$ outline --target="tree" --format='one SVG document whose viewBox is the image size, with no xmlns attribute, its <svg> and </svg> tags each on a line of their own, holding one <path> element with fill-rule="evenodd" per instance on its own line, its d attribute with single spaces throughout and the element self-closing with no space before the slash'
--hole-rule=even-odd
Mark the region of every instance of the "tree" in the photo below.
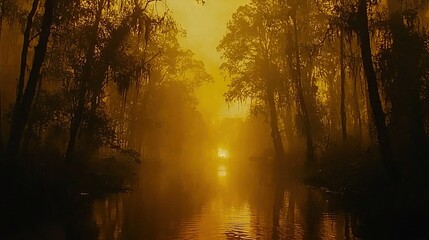
<svg viewBox="0 0 429 240">
<path fill-rule="evenodd" d="M 16 103 L 12 119 L 12 124 L 7 149 L 7 153 L 10 158 L 15 158 L 19 150 L 24 130 L 27 123 L 36 91 L 40 76 L 40 71 L 44 62 L 48 45 L 49 38 L 51 33 L 51 28 L 54 17 L 54 11 L 57 4 L 57 0 L 46 0 L 44 5 L 45 11 L 43 17 L 38 45 L 36 47 L 32 66 L 25 90 L 24 94 L 21 101 Z M 23 46 L 24 48 L 29 46 Z"/>
<path fill-rule="evenodd" d="M 282 160 L 285 156 L 282 137 L 280 133 L 278 119 L 278 108 L 276 99 L 278 98 L 278 88 L 281 83 L 280 68 L 278 64 L 281 62 L 280 37 L 282 33 L 281 21 L 277 21 L 279 16 L 279 12 L 274 10 L 279 8 L 276 1 L 269 1 L 264 3 L 257 1 L 252 1 L 252 3 L 239 8 L 228 25 L 228 31 L 218 47 L 218 50 L 223 52 L 225 61 L 222 65 L 222 68 L 227 71 L 231 77 L 231 82 L 226 98 L 229 101 L 242 100 L 248 98 L 254 100 L 263 102 L 268 108 L 273 144 L 277 159 Z"/>
<path fill-rule="evenodd" d="M 107 2 L 101 1 L 99 4 L 91 36 L 89 52 L 86 55 L 86 61 L 83 66 L 81 74 L 77 83 L 78 91 L 78 102 L 72 116 L 69 135 L 69 140 L 65 156 L 66 162 L 70 162 L 74 157 L 75 146 L 80 128 L 85 119 L 86 106 L 89 104 L 89 113 L 95 114 L 97 107 L 97 100 L 101 99 L 101 94 L 107 80 L 106 75 L 114 62 L 120 55 L 120 51 L 132 30 L 144 29 L 148 34 L 151 20 L 146 13 L 146 8 L 151 1 L 147 1 L 145 6 L 141 7 L 137 5 L 133 8 L 120 20 L 118 25 L 113 27 L 108 34 L 109 36 L 104 43 L 100 43 L 99 26 L 102 12 L 104 7 L 107 6 Z M 140 73 L 144 70 L 144 66 L 136 63 L 136 66 L 141 68 L 133 69 L 135 73 Z M 101 48 L 99 56 L 95 56 L 95 50 L 96 46 Z M 94 125 L 89 121 L 90 126 L 89 130 L 93 129 Z M 147 37 L 146 33 L 144 36 Z"/>
<path fill-rule="evenodd" d="M 21 56 L 21 60 L 19 77 L 17 85 L 16 103 L 20 103 L 21 101 L 24 87 L 25 73 L 26 75 L 27 60 L 28 50 L 30 46 L 31 28 L 32 30 L 33 20 L 34 16 L 37 10 L 39 2 L 39 0 L 34 0 L 32 6 L 32 7 L 28 15 L 23 38 L 23 44 Z"/>
<path fill-rule="evenodd" d="M 375 123 L 377 132 L 377 137 L 380 149 L 381 156 L 387 173 L 392 180 L 397 180 L 399 173 L 395 164 L 390 140 L 385 121 L 385 114 L 382 107 L 377 84 L 377 79 L 373 64 L 370 37 L 368 23 L 367 4 L 366 0 L 359 0 L 358 11 L 358 35 L 360 43 L 363 67 L 365 72 L 371 108 L 373 113 Z"/>
<path fill-rule="evenodd" d="M 420 19 L 418 12 L 423 12 L 425 7 L 425 1 L 403 1 L 404 5 L 398 0 L 390 0 L 386 2 L 388 7 L 387 20 L 387 29 L 384 36 L 386 42 L 390 42 L 385 47 L 381 46 L 379 55 L 380 71 L 384 77 L 383 81 L 386 88 L 386 95 L 391 104 L 391 126 L 394 130 L 392 135 L 394 144 L 403 152 L 399 155 L 405 154 L 409 159 L 409 165 L 416 169 L 419 169 L 427 156 L 426 146 L 427 142 L 426 138 L 423 108 L 423 101 L 421 95 L 429 68 L 427 65 L 428 61 L 427 34 L 420 29 L 421 16 Z"/>
<path fill-rule="evenodd" d="M 292 20 L 293 24 L 293 39 L 294 45 L 293 50 L 294 48 L 295 64 L 295 72 L 294 76 L 296 83 L 297 90 L 298 100 L 300 107 L 304 129 L 306 137 L 307 151 L 307 160 L 310 162 L 314 161 L 315 158 L 314 153 L 314 148 L 312 128 L 309 115 L 308 109 L 304 95 L 303 85 L 302 80 L 302 73 L 301 69 L 302 65 L 301 60 L 300 48 L 299 43 L 300 45 L 299 39 L 297 21 L 297 5 L 293 7 L 292 12 L 290 16 Z M 292 65 L 292 62 L 289 63 Z"/>
<path fill-rule="evenodd" d="M 136 59 L 147 59 L 144 64 L 146 70 L 145 74 L 141 76 L 141 79 L 132 84 L 126 93 L 127 97 L 122 99 L 122 103 L 116 103 L 129 106 L 117 111 L 122 107 L 116 107 L 116 109 L 111 109 L 120 121 L 117 127 L 122 131 L 121 143 L 139 152 L 144 158 L 149 157 L 148 150 L 148 142 L 155 144 L 153 139 L 166 138 L 163 136 L 152 136 L 156 131 L 153 126 L 168 122 L 167 126 L 175 126 L 179 124 L 185 124 L 180 121 L 191 116 L 189 107 L 195 107 L 194 90 L 202 84 L 213 79 L 205 70 L 203 62 L 196 60 L 194 55 L 190 50 L 182 49 L 179 44 L 178 37 L 182 32 L 172 20 L 166 17 L 163 22 L 158 26 L 158 30 L 152 32 L 151 38 L 144 51 L 139 51 L 138 36 L 135 36 L 130 39 L 130 51 Z M 165 119 L 161 113 L 168 114 L 169 113 L 184 110 L 170 119 Z M 182 129 L 187 127 L 184 126 L 169 129 L 171 132 L 178 133 Z M 159 135 L 165 135 L 161 129 L 159 129 Z M 171 104 L 166 104 L 167 99 L 171 99 Z M 173 93 L 174 88 L 180 93 Z M 114 66 L 120 66 L 119 62 Z M 157 149 L 159 146 L 152 146 Z M 170 148 L 173 146 L 166 146 Z"/>
<path fill-rule="evenodd" d="M 96 13 L 94 22 L 90 32 L 89 39 L 89 46 L 86 55 L 86 59 L 84 64 L 82 68 L 82 72 L 77 83 L 78 89 L 78 100 L 76 108 L 72 116 L 70 125 L 69 138 L 67 149 L 65 154 L 65 158 L 66 162 L 70 162 L 73 157 L 76 142 L 79 129 L 83 121 L 88 88 L 89 86 L 91 75 L 93 71 L 95 60 L 95 50 L 97 46 L 98 41 L 99 27 L 102 15 L 103 10 L 105 6 L 105 1 L 101 0 L 97 5 Z"/>
<path fill-rule="evenodd" d="M 346 58 L 345 51 L 345 36 L 344 29 L 341 29 L 340 36 L 340 70 L 341 86 L 341 90 L 340 109 L 341 121 L 342 137 L 343 141 L 346 141 L 347 137 L 347 125 L 346 106 L 345 102 L 346 98 L 345 93 L 346 73 L 346 69 L 345 62 Z"/>
<path fill-rule="evenodd" d="M 324 76 L 325 68 L 324 63 L 327 61 L 322 58 L 327 53 L 322 52 L 327 29 L 326 19 L 321 17 L 319 9 L 310 1 L 299 1 L 291 0 L 281 2 L 282 12 L 285 18 L 285 39 L 286 41 L 285 50 L 286 65 L 289 72 L 289 77 L 293 79 L 293 86 L 295 93 L 295 100 L 297 104 L 298 120 L 297 128 L 302 132 L 305 139 L 307 159 L 307 163 L 312 163 L 315 159 L 315 152 L 317 144 L 322 142 L 325 134 L 325 128 L 323 118 L 325 114 L 323 110 L 319 86 L 327 76 Z"/>
</svg>

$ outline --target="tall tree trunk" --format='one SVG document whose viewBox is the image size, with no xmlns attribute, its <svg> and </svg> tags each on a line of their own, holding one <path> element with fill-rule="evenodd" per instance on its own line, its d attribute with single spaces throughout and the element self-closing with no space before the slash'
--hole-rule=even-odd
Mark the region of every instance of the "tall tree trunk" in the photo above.
<svg viewBox="0 0 429 240">
<path fill-rule="evenodd" d="M 40 72 L 45 58 L 54 15 L 54 11 L 57 1 L 55 0 L 45 0 L 45 11 L 43 17 L 41 31 L 38 44 L 36 48 L 33 62 L 26 88 L 21 103 L 17 104 L 12 117 L 12 122 L 7 151 L 10 158 L 15 158 L 19 150 L 24 130 L 27 124 L 29 115 L 36 91 L 40 76 Z"/>
<path fill-rule="evenodd" d="M 283 123 L 285 127 L 285 141 L 286 139 L 285 148 L 286 150 L 290 150 L 292 147 L 294 143 L 294 139 L 296 139 L 296 137 L 294 133 L 293 115 L 292 112 L 291 101 L 286 99 L 284 100 L 286 105 L 284 110 Z"/>
<path fill-rule="evenodd" d="M 299 39 L 298 34 L 296 14 L 296 9 L 293 17 L 294 31 L 294 42 L 295 56 L 296 72 L 295 77 L 296 81 L 298 98 L 300 106 L 302 116 L 302 120 L 304 125 L 304 129 L 306 137 L 307 151 L 307 161 L 312 163 L 315 159 L 314 152 L 314 147 L 312 135 L 312 130 L 308 112 L 303 91 L 301 73 L 301 63 L 299 47 Z"/>
<path fill-rule="evenodd" d="M 65 162 L 69 162 L 73 159 L 74 155 L 74 151 L 80 126 L 83 120 L 83 117 L 85 109 L 85 93 L 84 95 L 79 97 L 78 105 L 77 106 L 72 118 L 69 133 L 69 139 L 65 155 Z"/>
<path fill-rule="evenodd" d="M 27 20 L 26 27 L 24 32 L 23 41 L 23 45 L 21 54 L 20 71 L 20 72 L 17 84 L 16 102 L 16 106 L 17 105 L 21 103 L 22 95 L 23 94 L 27 63 L 28 50 L 30 43 L 30 38 L 31 30 L 33 23 L 33 19 L 38 7 L 39 0 L 34 0 L 32 6 L 31 10 L 28 15 Z"/>
<path fill-rule="evenodd" d="M 31 116 L 31 112 L 30 114 L 29 121 L 28 120 L 27 126 L 24 132 L 23 138 L 22 149 L 23 156 L 26 158 L 29 156 L 29 151 L 30 143 L 31 139 L 35 137 L 35 135 L 33 131 L 34 126 L 36 122 L 35 123 L 34 117 L 32 120 Z M 34 99 L 35 105 L 38 102 L 42 88 L 42 85 L 43 79 L 40 79 L 38 84 L 36 93 Z"/>
<path fill-rule="evenodd" d="M 359 27 L 358 31 L 363 65 L 366 77 L 370 103 L 372 110 L 377 132 L 377 137 L 381 155 L 385 169 L 390 178 L 395 181 L 399 178 L 399 173 L 395 164 L 390 141 L 385 121 L 385 115 L 382 107 L 378 90 L 377 81 L 372 59 L 372 54 L 369 31 L 368 25 L 367 4 L 366 0 L 359 0 L 358 19 L 359 19 L 358 23 Z"/>
<path fill-rule="evenodd" d="M 339 124 L 336 116 L 338 112 L 336 107 L 337 105 L 336 95 L 337 96 L 335 89 L 336 91 L 335 85 L 337 84 L 329 84 L 327 87 L 328 95 L 330 96 L 329 99 L 329 103 L 331 106 L 329 109 L 329 115 L 331 116 L 328 121 L 329 121 L 329 131 L 330 135 L 333 132 L 337 133 L 339 131 L 337 126 L 342 124 L 340 122 Z M 327 72 L 327 79 L 331 79 L 334 83 L 335 75 L 336 77 L 336 72 L 329 72 L 331 71 Z"/>
<path fill-rule="evenodd" d="M 95 60 L 95 56 L 94 56 L 97 43 L 98 34 L 99 26 L 101 20 L 102 12 L 104 5 L 104 1 L 100 1 L 98 7 L 91 35 L 90 46 L 86 54 L 86 61 L 83 68 L 82 75 L 79 81 L 79 90 L 78 103 L 72 117 L 69 133 L 69 139 L 65 155 L 65 161 L 70 162 L 73 158 L 75 148 L 79 130 L 80 127 L 84 118 L 86 100 L 89 84 L 89 80 L 91 77 Z"/>
<path fill-rule="evenodd" d="M 344 31 L 345 30 L 341 29 L 340 40 L 340 68 L 341 88 L 340 111 L 341 119 L 342 138 L 344 143 L 347 139 L 347 119 L 346 115 L 345 98 L 345 82 L 346 78 L 345 71 L 345 54 Z"/>
<path fill-rule="evenodd" d="M 425 159 L 427 152 L 425 144 L 426 140 L 425 132 L 423 106 L 420 96 L 420 92 L 422 87 L 419 71 L 419 63 L 422 58 L 422 51 L 424 43 L 420 42 L 405 24 L 403 18 L 400 0 L 388 0 L 390 30 L 392 35 L 392 50 L 395 56 L 398 60 L 395 71 L 397 71 L 396 77 L 393 81 L 392 87 L 393 95 L 391 99 L 392 107 L 392 124 L 394 128 L 399 128 L 395 133 L 395 140 L 400 146 L 404 148 L 406 157 L 411 160 L 409 162 L 412 168 L 420 169 L 422 163 Z"/>
<path fill-rule="evenodd" d="M 357 87 L 358 73 L 359 69 L 358 66 L 355 66 L 356 64 L 353 59 L 353 71 L 352 69 L 353 75 L 353 79 L 354 83 L 353 90 L 353 94 L 355 113 L 357 118 L 358 124 L 358 136 L 359 146 L 361 145 L 362 141 L 362 128 L 363 130 L 362 124 L 362 120 L 361 113 L 359 105 L 359 101 Z"/>
<path fill-rule="evenodd" d="M 267 90 L 267 101 L 269 106 L 270 114 L 270 118 L 271 134 L 276 155 L 276 157 L 278 161 L 282 161 L 285 159 L 285 155 L 283 143 L 281 135 L 279 130 L 278 123 L 278 117 L 276 105 L 275 101 L 273 87 L 268 85 Z"/>
</svg>

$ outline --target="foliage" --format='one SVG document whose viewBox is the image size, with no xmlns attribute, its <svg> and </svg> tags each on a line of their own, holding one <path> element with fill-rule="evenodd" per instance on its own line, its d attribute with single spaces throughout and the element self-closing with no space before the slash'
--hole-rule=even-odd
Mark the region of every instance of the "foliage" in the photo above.
<svg viewBox="0 0 429 240">
<path fill-rule="evenodd" d="M 178 28 L 168 11 L 161 13 L 158 9 L 165 9 L 164 2 L 148 0 L 129 1 L 93 0 L 60 0 L 55 10 L 51 35 L 47 51 L 47 58 L 43 65 L 41 77 L 32 109 L 24 142 L 41 146 L 50 141 L 52 134 L 61 132 L 57 137 L 57 151 L 64 151 L 71 140 L 70 134 L 73 128 L 73 122 L 77 122 L 77 151 L 82 152 L 102 151 L 104 146 L 137 161 L 144 141 L 135 139 L 137 131 L 148 131 L 151 122 L 147 119 L 155 119 L 156 112 L 147 112 L 157 106 L 153 97 L 161 91 L 173 92 L 180 89 L 182 104 L 190 106 L 189 111 L 196 115 L 194 89 L 213 79 L 205 70 L 203 63 L 195 58 L 191 51 L 181 48 L 177 38 L 185 32 Z M 28 13 L 25 9 L 28 4 L 5 0 L 1 4 L 1 19 L 5 19 L 12 24 L 18 15 L 24 27 Z M 38 33 L 41 23 L 41 14 L 42 8 L 38 7 L 32 27 L 31 41 L 38 38 Z M 139 127 L 135 122 L 148 122 L 146 127 Z M 163 115 L 155 121 L 167 121 Z M 30 151 L 39 151 L 33 146 Z M 155 101 L 163 101 L 162 97 Z M 76 120 L 80 114 L 82 119 Z"/>
</svg>

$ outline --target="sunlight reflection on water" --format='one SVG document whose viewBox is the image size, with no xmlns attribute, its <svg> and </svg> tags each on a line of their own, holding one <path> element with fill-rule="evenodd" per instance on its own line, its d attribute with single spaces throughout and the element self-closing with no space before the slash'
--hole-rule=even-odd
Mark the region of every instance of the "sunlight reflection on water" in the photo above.
<svg viewBox="0 0 429 240">
<path fill-rule="evenodd" d="M 257 237 L 252 234 L 251 222 L 252 216 L 249 205 L 245 204 L 242 206 L 237 207 L 231 206 L 224 206 L 227 204 L 221 200 L 223 199 L 217 199 L 204 206 L 199 214 L 184 222 L 178 227 L 179 233 L 177 236 L 171 239 L 228 239 L 234 236 L 234 239 L 254 239 Z"/>
<path fill-rule="evenodd" d="M 218 172 L 217 170 L 218 174 L 218 177 L 223 178 L 221 177 L 226 177 L 227 175 L 227 170 L 225 166 L 224 165 L 220 165 L 219 167 L 218 165 Z"/>
<path fill-rule="evenodd" d="M 179 225 L 178 229 L 179 235 L 170 239 L 257 239 L 257 236 L 253 233 L 252 224 L 253 214 L 249 202 L 233 197 L 234 191 L 226 180 L 228 176 L 229 170 L 227 166 L 222 164 L 217 167 L 217 181 L 218 191 L 213 199 L 202 207 L 200 213 Z"/>
<path fill-rule="evenodd" d="M 114 195 L 102 201 L 95 203 L 94 209 L 96 222 L 100 229 L 99 239 L 211 239 L 343 239 L 352 232 L 343 212 L 329 212 L 329 203 L 319 192 L 313 191 L 300 184 L 294 183 L 285 183 L 284 189 L 276 186 L 267 174 L 256 174 L 255 171 L 232 168 L 230 164 L 219 163 L 212 168 L 212 174 L 201 172 L 187 173 L 183 175 L 172 175 L 167 177 L 163 174 L 149 171 L 143 175 L 142 185 L 137 191 L 126 194 Z M 248 176 L 241 179 L 237 176 L 239 172 L 245 172 Z"/>
</svg>

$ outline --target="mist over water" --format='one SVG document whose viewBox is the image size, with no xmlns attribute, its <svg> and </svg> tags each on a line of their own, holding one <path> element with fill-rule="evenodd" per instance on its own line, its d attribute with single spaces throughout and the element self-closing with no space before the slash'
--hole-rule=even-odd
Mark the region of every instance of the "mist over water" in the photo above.
<svg viewBox="0 0 429 240">
<path fill-rule="evenodd" d="M 82 240 L 191 239 L 429 239 L 429 177 L 429 9 L 427 0 L 398 0 L 378 1 L 356 0 L 11 0 L 0 0 L 0 190 L 0 239 Z"/>
<path fill-rule="evenodd" d="M 321 191 L 307 187 L 292 178 L 284 177 L 279 179 L 262 170 L 255 170 L 257 166 L 236 165 L 213 158 L 217 163 L 203 171 L 184 171 L 144 169 L 137 188 L 133 191 L 125 194 L 116 194 L 94 203 L 94 214 L 97 224 L 100 228 L 100 239 L 112 239 L 108 236 L 116 236 L 116 239 L 273 239 L 343 239 L 351 237 L 350 220 L 346 209 L 335 205 L 338 201 L 341 206 L 341 200 L 325 195 Z"/>
</svg>

